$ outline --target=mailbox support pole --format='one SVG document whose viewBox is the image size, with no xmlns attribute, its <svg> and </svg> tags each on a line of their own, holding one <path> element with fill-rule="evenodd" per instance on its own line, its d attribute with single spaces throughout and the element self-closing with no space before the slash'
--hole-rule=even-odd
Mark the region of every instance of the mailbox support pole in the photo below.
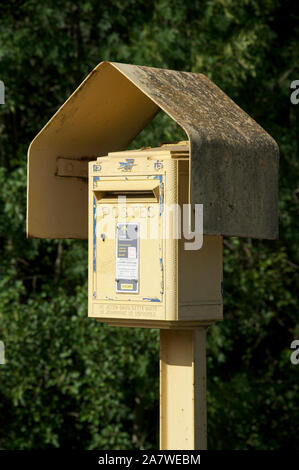
<svg viewBox="0 0 299 470">
<path fill-rule="evenodd" d="M 205 450 L 207 446 L 206 415 L 206 328 L 191 330 L 160 330 L 160 450 Z"/>
</svg>

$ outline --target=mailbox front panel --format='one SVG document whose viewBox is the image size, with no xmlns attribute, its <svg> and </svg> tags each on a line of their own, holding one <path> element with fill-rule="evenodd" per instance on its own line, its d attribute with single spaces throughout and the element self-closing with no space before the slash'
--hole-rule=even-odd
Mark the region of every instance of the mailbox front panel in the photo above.
<svg viewBox="0 0 299 470">
<path fill-rule="evenodd" d="M 163 272 L 160 267 L 160 260 L 163 255 L 163 246 L 161 234 L 162 226 L 160 212 L 160 202 L 152 190 L 129 190 L 137 182 L 145 186 L 153 177 L 148 178 L 132 176 L 128 176 L 122 190 L 116 192 L 107 190 L 104 194 L 99 191 L 103 182 L 108 189 L 111 181 L 111 187 L 124 181 L 121 177 L 117 179 L 104 176 L 101 180 L 97 180 L 94 184 L 95 203 L 94 226 L 96 231 L 94 255 L 94 296 L 95 300 L 136 301 L 147 301 L 163 302 Z"/>
<path fill-rule="evenodd" d="M 171 320 L 175 320 L 177 316 L 175 296 L 177 291 L 176 265 L 177 261 L 177 246 L 169 233 L 169 241 L 163 238 L 164 203 L 175 202 L 176 196 L 177 161 L 169 160 L 162 165 L 157 165 L 157 159 L 148 158 L 130 159 L 114 158 L 110 156 L 89 164 L 89 315 L 106 321 L 110 319 L 131 320 L 145 320 L 158 321 L 167 319 L 166 310 Z"/>
</svg>

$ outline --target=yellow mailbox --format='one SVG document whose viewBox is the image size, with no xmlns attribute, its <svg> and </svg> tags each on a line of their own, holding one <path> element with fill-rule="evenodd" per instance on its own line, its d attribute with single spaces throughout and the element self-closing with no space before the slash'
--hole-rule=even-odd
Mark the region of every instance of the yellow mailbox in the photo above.
<svg viewBox="0 0 299 470">
<path fill-rule="evenodd" d="M 189 200 L 189 142 L 184 142 L 157 148 L 123 152 L 114 152 L 89 163 L 89 316 L 115 325 L 184 328 L 208 324 L 222 318 L 222 237 L 218 235 L 205 235 L 203 240 L 199 230 L 202 226 L 202 206 L 192 217 L 198 216 L 195 240 L 191 242 L 183 236 L 192 236 Z"/>
</svg>

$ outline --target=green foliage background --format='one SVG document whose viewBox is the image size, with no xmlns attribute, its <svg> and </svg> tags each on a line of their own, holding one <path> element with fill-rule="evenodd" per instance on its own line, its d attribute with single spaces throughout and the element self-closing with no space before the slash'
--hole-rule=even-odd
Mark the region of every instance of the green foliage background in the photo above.
<svg viewBox="0 0 299 470">
<path fill-rule="evenodd" d="M 299 438 L 297 433 L 299 388 L 297 367 L 290 362 L 290 342 L 299 335 L 297 316 L 298 272 L 298 108 L 290 103 L 290 82 L 299 78 L 298 53 L 299 49 L 298 2 L 289 0 L 81 0 L 14 0 L 0 3 L 0 78 L 6 84 L 6 104 L 0 107 L 0 254 L 0 338 L 6 346 L 6 364 L 0 366 L 0 449 L 60 448 L 101 449 L 158 448 L 158 330 L 110 328 L 87 318 L 87 243 L 83 241 L 26 240 L 25 232 L 26 184 L 26 150 L 34 136 L 97 63 L 107 60 L 205 73 L 275 138 L 280 148 L 280 241 L 270 241 L 230 238 L 224 240 L 224 320 L 208 330 L 208 421 L 209 449 L 299 449 Z M 179 138 L 176 127 L 166 115 L 160 114 L 135 142 L 136 147 Z"/>
</svg>

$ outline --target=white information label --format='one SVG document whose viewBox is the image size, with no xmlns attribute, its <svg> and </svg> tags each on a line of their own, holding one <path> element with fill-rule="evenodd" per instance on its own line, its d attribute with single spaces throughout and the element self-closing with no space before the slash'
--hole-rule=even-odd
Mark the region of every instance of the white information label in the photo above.
<svg viewBox="0 0 299 470">
<path fill-rule="evenodd" d="M 139 258 L 138 254 L 139 246 L 139 224 L 135 223 L 117 223 L 116 250 L 116 292 L 127 293 L 138 293 L 139 285 Z"/>
</svg>

